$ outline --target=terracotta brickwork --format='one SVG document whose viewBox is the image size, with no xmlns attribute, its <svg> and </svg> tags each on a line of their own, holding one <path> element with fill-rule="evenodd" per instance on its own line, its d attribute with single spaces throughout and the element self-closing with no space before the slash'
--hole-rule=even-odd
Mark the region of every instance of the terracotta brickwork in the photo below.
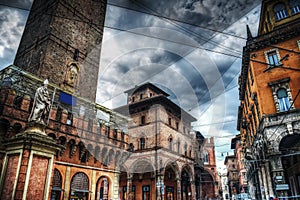
<svg viewBox="0 0 300 200">
<path fill-rule="evenodd" d="M 26 175 L 27 173 L 29 158 L 29 152 L 30 151 L 26 150 L 24 151 L 23 151 L 21 163 L 19 175 L 18 180 L 16 192 L 15 198 L 18 199 L 22 199 L 23 195 L 23 192 L 25 188 Z"/>
<path fill-rule="evenodd" d="M 32 160 L 32 164 L 31 171 L 29 178 L 29 183 L 28 185 L 26 198 L 29 199 L 43 199 L 45 190 L 44 185 L 45 187 L 47 174 L 48 168 L 49 160 L 50 159 L 35 155 L 34 155 Z"/>
<path fill-rule="evenodd" d="M 48 136 L 56 140 L 61 147 L 60 151 L 57 151 L 53 168 L 59 170 L 62 178 L 62 187 L 69 191 L 72 178 L 76 173 L 84 173 L 88 176 L 89 183 L 94 185 L 89 185 L 90 191 L 95 190 L 98 180 L 103 176 L 108 177 L 110 187 L 109 196 L 112 197 L 115 195 L 113 186 L 116 175 L 113 170 L 120 167 L 122 162 L 128 157 L 128 153 L 125 148 L 128 148 L 128 134 L 104 121 L 98 121 L 95 115 L 92 115 L 88 112 L 83 113 L 67 111 L 54 104 L 51 109 L 49 123 L 45 131 Z M 1 105 L 3 105 L 1 112 L 1 122 L 4 122 L 8 128 L 2 135 L 7 138 L 13 138 L 16 134 L 25 130 L 27 125 L 27 120 L 30 114 L 33 100 L 33 96 L 22 96 L 17 100 L 16 90 L 10 88 L 6 89 L 2 88 L 1 93 Z M 27 171 L 29 155 L 30 152 L 25 150 L 22 158 L 18 182 L 15 195 L 15 199 L 22 199 Z M 37 199 L 44 195 L 44 188 L 39 187 L 40 191 L 35 191 L 28 189 L 28 196 L 39 196 Z M 33 173 L 39 169 L 48 169 L 40 166 L 44 162 L 39 162 L 35 157 L 31 172 Z M 36 173 L 36 179 L 42 178 L 44 173 Z M 71 124 L 67 119 L 71 112 L 72 117 Z M 32 179 L 29 185 L 30 189 L 30 184 L 34 185 L 37 181 Z M 67 165 L 71 165 L 69 174 Z M 69 192 L 61 195 L 72 195 Z M 51 188 L 49 188 L 49 196 L 51 193 Z M 39 166 L 42 168 L 33 168 Z M 56 93 L 59 94 L 59 89 Z M 95 105 L 91 105 L 93 108 Z M 35 90 L 35 88 L 30 89 Z M 98 193 L 100 192 L 100 187 Z"/>
<path fill-rule="evenodd" d="M 1 199 L 11 199 L 14 189 L 17 172 L 18 165 L 19 161 L 19 155 L 9 155 L 7 164 L 6 171 L 7 176 L 5 177 L 3 186 L 1 195 Z"/>
<path fill-rule="evenodd" d="M 203 149 L 204 153 L 203 152 L 204 162 L 204 171 L 201 176 L 201 180 L 202 182 L 201 186 L 202 196 L 208 198 L 215 198 L 218 193 L 217 182 L 219 185 L 219 182 L 216 165 L 215 150 L 214 136 L 209 138 L 206 138 L 205 141 Z"/>
<path fill-rule="evenodd" d="M 35 0 L 31 8 L 36 12 L 31 12 L 28 18 L 27 22 L 14 63 L 17 66 L 43 79 L 48 78 L 50 83 L 59 84 L 63 87 L 63 83 L 66 77 L 69 63 L 74 61 L 78 64 L 79 68 L 78 80 L 76 86 L 76 94 L 80 96 L 88 99 L 93 102 L 95 101 L 99 68 L 100 52 L 103 32 L 103 28 L 106 9 L 106 0 L 100 1 L 87 1 L 83 0 L 77 1 L 65 1 L 53 0 L 49 1 L 39 0 Z M 83 5 L 85 9 L 81 9 Z"/>
</svg>

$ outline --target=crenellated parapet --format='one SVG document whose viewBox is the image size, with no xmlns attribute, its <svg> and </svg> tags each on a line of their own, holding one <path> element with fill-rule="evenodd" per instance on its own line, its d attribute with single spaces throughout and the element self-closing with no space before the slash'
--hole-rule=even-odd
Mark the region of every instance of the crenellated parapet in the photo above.
<svg viewBox="0 0 300 200">
<path fill-rule="evenodd" d="M 54 139 L 61 147 L 56 156 L 56 160 L 59 161 L 113 168 L 118 167 L 117 165 L 122 163 L 128 148 L 127 119 L 99 105 L 85 100 L 79 97 L 70 95 L 65 91 L 55 85 L 50 83 L 48 88 L 51 99 L 51 110 L 45 120 L 46 125 L 45 130 L 46 135 Z M 22 71 L 14 66 L 10 66 L 0 74 L 1 79 L 0 108 L 0 119 L 5 129 L 3 129 L 3 137 L 10 138 L 27 129 L 29 125 L 28 120 L 33 106 L 35 90 L 42 84 L 42 80 Z M 104 114 L 106 118 L 101 118 Z M 27 85 L 31 87 L 24 87 Z"/>
</svg>

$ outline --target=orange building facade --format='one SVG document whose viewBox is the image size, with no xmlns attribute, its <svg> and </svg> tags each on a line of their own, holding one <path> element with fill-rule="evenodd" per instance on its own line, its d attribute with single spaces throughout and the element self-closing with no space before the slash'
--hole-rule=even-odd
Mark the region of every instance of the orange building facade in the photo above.
<svg viewBox="0 0 300 200">
<path fill-rule="evenodd" d="M 285 197 L 292 196 L 296 198 L 300 193 L 299 158 L 299 143 L 300 99 L 299 95 L 300 87 L 300 69 L 299 65 L 300 33 L 299 35 L 300 16 L 299 1 L 277 1 L 263 0 L 261 10 L 260 23 L 257 37 L 253 37 L 248 27 L 248 36 L 247 43 L 243 50 L 243 58 L 241 74 L 239 78 L 239 93 L 240 103 L 238 117 L 238 129 L 241 135 L 242 145 L 246 160 L 247 177 L 249 186 L 249 192 L 254 199 L 268 199 L 271 197 Z"/>
</svg>

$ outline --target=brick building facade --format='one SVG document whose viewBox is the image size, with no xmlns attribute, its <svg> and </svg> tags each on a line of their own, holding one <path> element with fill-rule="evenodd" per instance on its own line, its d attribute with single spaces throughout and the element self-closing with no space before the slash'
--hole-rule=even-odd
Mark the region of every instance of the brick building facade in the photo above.
<svg viewBox="0 0 300 200">
<path fill-rule="evenodd" d="M 128 126 L 128 135 L 130 135 L 128 143 L 130 151 L 133 152 L 124 164 L 124 169 L 126 173 L 123 173 L 123 179 L 121 179 L 120 186 L 125 191 L 131 190 L 130 192 L 139 199 L 166 199 L 170 200 L 177 199 L 189 199 L 200 198 L 200 177 L 203 166 L 201 153 L 203 137 L 200 133 L 192 130 L 191 126 L 191 122 L 195 121 L 196 119 L 183 110 L 173 102 L 167 98 L 168 94 L 151 83 L 147 83 L 127 91 L 128 97 L 128 105 L 115 109 L 115 111 L 127 116 L 131 119 Z"/>
<path fill-rule="evenodd" d="M 203 154 L 204 170 L 202 174 L 201 175 L 201 191 L 202 197 L 211 198 L 216 198 L 219 194 L 219 190 L 218 186 L 220 186 L 221 182 L 220 183 L 219 177 L 216 166 L 215 149 L 214 137 L 210 137 L 205 139 L 203 150 Z"/>
<path fill-rule="evenodd" d="M 237 164 L 237 160 L 235 155 L 229 155 L 225 157 L 224 165 L 226 166 L 227 174 L 227 182 L 229 193 L 229 199 L 237 199 L 237 195 L 239 190 L 239 184 L 238 173 Z"/>
<path fill-rule="evenodd" d="M 38 78 L 13 66 L 10 66 L 1 72 L 2 83 L 1 88 L 1 110 L 1 171 L 1 199 L 50 199 L 97 199 L 118 199 L 118 185 L 121 166 L 129 156 L 128 147 L 128 134 L 121 130 L 122 123 L 114 124 L 117 119 L 127 122 L 127 118 L 122 118 L 117 114 L 99 105 L 86 102 L 78 97 L 76 105 L 73 104 L 72 109 L 68 110 L 70 105 L 64 103 L 59 99 L 64 92 L 53 84 L 48 86 L 51 95 L 55 92 L 54 99 L 50 113 L 48 122 L 44 125 L 28 123 L 28 118 L 31 112 L 34 99 L 34 92 L 41 82 Z M 105 121 L 97 117 L 98 112 L 110 114 L 110 121 Z M 35 187 L 38 182 L 40 187 Z"/>
<path fill-rule="evenodd" d="M 201 176 L 203 172 L 203 160 L 202 153 L 204 137 L 198 132 L 192 131 L 190 124 L 195 119 L 167 98 L 167 94 L 150 83 L 137 89 L 140 99 L 114 111 L 105 108 L 97 104 L 93 104 L 94 110 L 91 104 L 73 95 L 73 99 L 77 98 L 76 105 L 72 104 L 72 111 L 68 110 L 69 105 L 61 101 L 62 89 L 51 84 L 47 87 L 54 98 L 48 121 L 45 125 L 28 123 L 28 118 L 32 109 L 34 98 L 34 91 L 41 82 L 38 78 L 14 66 L 10 66 L 1 72 L 1 132 L 1 194 L 2 199 L 12 198 L 17 199 L 31 198 L 36 199 L 148 199 L 179 199 L 200 198 L 201 192 Z M 106 121 L 98 117 L 97 112 L 109 114 L 110 120 Z M 118 113 L 125 114 L 124 110 L 131 114 L 127 117 Z M 40 184 L 38 189 L 35 185 L 36 181 Z M 21 80 L 15 84 L 13 80 Z"/>
<path fill-rule="evenodd" d="M 106 1 L 87 1 L 35 0 L 33 4 L 15 60 L 14 64 L 1 71 L 0 76 L 1 83 L 0 104 L 0 157 L 1 161 L 0 192 L 0 199 L 51 199 L 55 200 L 70 199 L 92 200 L 97 199 L 179 199 L 200 198 L 200 177 L 203 170 L 202 145 L 204 138 L 201 133 L 192 131 L 190 123 L 195 119 L 167 98 L 168 94 L 151 84 L 129 91 L 128 112 L 120 114 L 95 103 L 99 65 L 99 60 L 106 6 Z M 48 88 L 51 104 L 48 115 L 44 117 L 43 122 L 27 122 L 32 113 L 36 98 L 35 93 L 45 79 L 49 80 Z M 133 97 L 138 101 L 134 102 Z"/>
<path fill-rule="evenodd" d="M 238 175 L 238 187 L 237 194 L 244 195 L 248 193 L 248 188 L 246 174 L 245 163 L 245 159 L 241 141 L 241 139 L 240 135 L 237 135 L 236 137 L 231 140 L 231 149 L 235 150 L 234 151 L 234 155 L 236 160 Z"/>
</svg>

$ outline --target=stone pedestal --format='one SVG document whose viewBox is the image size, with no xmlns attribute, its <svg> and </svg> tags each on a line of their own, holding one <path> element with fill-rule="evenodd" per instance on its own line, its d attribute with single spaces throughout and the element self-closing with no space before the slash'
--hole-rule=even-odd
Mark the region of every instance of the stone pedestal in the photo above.
<svg viewBox="0 0 300 200">
<path fill-rule="evenodd" d="M 48 137 L 45 133 L 45 125 L 31 123 L 25 131 L 16 135 L 12 138 L 4 142 L 6 153 L 4 160 L 3 168 L 1 173 L 0 186 L 0 199 L 13 199 L 17 200 L 34 199 L 42 199 L 47 200 L 50 192 L 50 188 L 52 169 L 55 154 L 60 148 L 52 138 Z"/>
</svg>

